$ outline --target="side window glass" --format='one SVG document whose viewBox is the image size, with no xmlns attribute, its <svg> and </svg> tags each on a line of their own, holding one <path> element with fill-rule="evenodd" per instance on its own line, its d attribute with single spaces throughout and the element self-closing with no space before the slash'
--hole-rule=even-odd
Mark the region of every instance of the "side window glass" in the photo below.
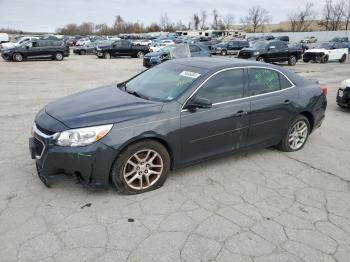
<svg viewBox="0 0 350 262">
<path fill-rule="evenodd" d="M 291 87 L 292 87 L 292 86 L 291 82 L 284 76 L 285 75 L 279 74 L 280 82 L 281 89 L 285 89 Z"/>
<path fill-rule="evenodd" d="M 204 83 L 200 89 L 196 92 L 195 96 L 209 99 L 213 103 L 217 103 L 242 98 L 244 94 L 244 75 L 242 69 L 235 69 L 231 70 L 227 70 L 219 73 L 210 78 L 207 82 Z"/>
<path fill-rule="evenodd" d="M 250 68 L 249 70 L 248 68 L 249 90 L 249 94 L 252 95 L 257 95 L 276 91 L 280 90 L 280 85 L 279 74 L 277 71 L 264 68 Z"/>
</svg>

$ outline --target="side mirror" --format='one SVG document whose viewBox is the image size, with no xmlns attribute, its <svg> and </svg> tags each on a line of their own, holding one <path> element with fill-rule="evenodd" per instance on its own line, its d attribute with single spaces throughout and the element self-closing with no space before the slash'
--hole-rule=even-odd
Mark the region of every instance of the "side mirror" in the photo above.
<svg viewBox="0 0 350 262">
<path fill-rule="evenodd" d="M 186 108 L 190 111 L 196 111 L 197 108 L 210 108 L 212 107 L 212 103 L 209 99 L 198 97 L 197 97 L 190 99 L 190 100 L 187 104 Z"/>
</svg>

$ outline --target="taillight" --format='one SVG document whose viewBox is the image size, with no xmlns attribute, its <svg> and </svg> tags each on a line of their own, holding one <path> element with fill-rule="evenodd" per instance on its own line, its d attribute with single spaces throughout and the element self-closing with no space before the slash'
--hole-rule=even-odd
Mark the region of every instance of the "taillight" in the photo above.
<svg viewBox="0 0 350 262">
<path fill-rule="evenodd" d="M 320 88 L 322 92 L 326 97 L 328 93 L 328 88 L 325 86 L 321 85 Z"/>
</svg>

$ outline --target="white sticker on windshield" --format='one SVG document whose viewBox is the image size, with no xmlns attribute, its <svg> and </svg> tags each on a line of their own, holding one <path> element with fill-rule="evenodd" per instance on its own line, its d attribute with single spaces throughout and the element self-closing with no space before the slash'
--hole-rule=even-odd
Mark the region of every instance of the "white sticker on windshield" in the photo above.
<svg viewBox="0 0 350 262">
<path fill-rule="evenodd" d="M 199 77 L 201 75 L 198 73 L 188 71 L 184 71 L 179 74 L 182 76 L 193 78 L 195 79 Z"/>
</svg>

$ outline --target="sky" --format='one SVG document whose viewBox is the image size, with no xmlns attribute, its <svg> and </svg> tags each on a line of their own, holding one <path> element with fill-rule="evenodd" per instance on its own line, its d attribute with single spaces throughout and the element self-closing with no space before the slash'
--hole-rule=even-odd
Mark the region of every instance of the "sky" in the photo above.
<svg viewBox="0 0 350 262">
<path fill-rule="evenodd" d="M 166 13 L 172 22 L 176 22 L 180 20 L 185 24 L 189 22 L 194 13 L 205 9 L 209 14 L 215 7 L 221 16 L 229 14 L 234 15 L 236 24 L 240 22 L 240 17 L 245 16 L 250 6 L 259 5 L 268 10 L 272 19 L 271 23 L 277 23 L 281 21 L 286 21 L 288 13 L 296 8 L 305 4 L 305 0 L 247 0 L 243 1 L 223 0 L 114 0 L 0 0 L 0 28 L 4 28 L 19 29 L 24 31 L 43 32 L 55 32 L 56 28 L 61 27 L 69 23 L 78 23 L 90 21 L 96 24 L 103 23 L 112 24 L 116 15 L 121 15 L 127 21 L 137 21 L 146 25 L 155 22 L 159 22 L 159 18 L 162 13 Z M 212 22 L 212 17 L 209 15 L 208 21 Z"/>
</svg>

